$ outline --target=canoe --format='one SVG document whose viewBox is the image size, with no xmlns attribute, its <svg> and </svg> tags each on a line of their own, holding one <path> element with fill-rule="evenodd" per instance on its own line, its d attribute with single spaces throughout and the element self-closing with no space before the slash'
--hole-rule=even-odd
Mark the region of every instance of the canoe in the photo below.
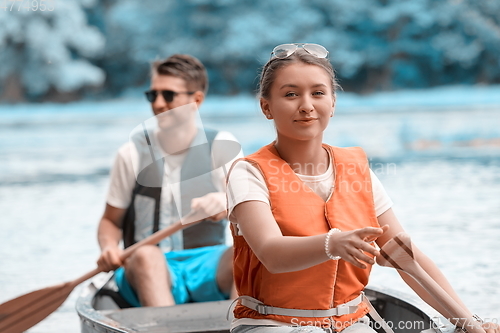
<svg viewBox="0 0 500 333">
<path fill-rule="evenodd" d="M 116 291 L 116 287 L 109 276 L 99 276 L 84 288 L 76 304 L 76 309 L 80 319 L 82 333 L 133 333 L 142 332 L 150 333 L 169 332 L 229 332 L 230 321 L 232 320 L 232 311 L 229 311 L 229 320 L 225 319 L 232 301 L 226 301 L 194 303 L 164 307 L 132 308 L 119 308 L 125 306 Z M 393 329 L 395 333 L 445 333 L 452 333 L 456 328 L 437 312 L 418 298 L 401 292 L 378 286 L 371 285 L 366 288 L 365 293 L 379 313 Z M 384 332 L 375 324 L 374 328 L 380 333 Z"/>
</svg>

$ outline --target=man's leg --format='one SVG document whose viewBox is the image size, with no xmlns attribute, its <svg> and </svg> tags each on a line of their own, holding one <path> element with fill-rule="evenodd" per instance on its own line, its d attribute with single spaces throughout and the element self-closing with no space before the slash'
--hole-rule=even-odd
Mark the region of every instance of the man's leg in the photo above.
<svg viewBox="0 0 500 333">
<path fill-rule="evenodd" d="M 168 270 L 165 261 L 165 257 L 158 246 L 147 245 L 138 248 L 126 262 L 125 267 L 126 278 L 137 293 L 139 300 L 142 306 L 167 306 L 175 304 L 171 291 L 171 282 Z"/>
<path fill-rule="evenodd" d="M 222 255 L 218 266 L 216 278 L 217 284 L 222 293 L 229 294 L 231 299 L 235 299 L 238 296 L 233 282 L 233 248 L 229 247 Z"/>
</svg>

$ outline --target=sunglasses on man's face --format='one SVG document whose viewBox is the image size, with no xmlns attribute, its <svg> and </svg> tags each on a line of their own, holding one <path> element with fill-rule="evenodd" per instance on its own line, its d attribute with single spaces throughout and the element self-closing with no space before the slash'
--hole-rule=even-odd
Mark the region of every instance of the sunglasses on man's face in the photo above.
<svg viewBox="0 0 500 333">
<path fill-rule="evenodd" d="M 158 93 L 161 93 L 165 101 L 165 102 L 169 103 L 173 101 L 175 97 L 179 94 L 186 94 L 191 95 L 195 93 L 196 92 L 177 92 L 169 90 L 150 90 L 145 92 L 145 93 L 147 99 L 150 103 L 154 103 L 158 95 Z"/>
</svg>

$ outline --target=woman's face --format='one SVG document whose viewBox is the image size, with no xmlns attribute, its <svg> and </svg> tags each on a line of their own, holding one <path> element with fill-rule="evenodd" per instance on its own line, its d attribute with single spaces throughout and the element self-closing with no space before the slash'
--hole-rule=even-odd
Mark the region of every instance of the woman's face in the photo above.
<svg viewBox="0 0 500 333">
<path fill-rule="evenodd" d="M 298 62 L 277 70 L 274 81 L 270 89 L 269 98 L 261 100 L 261 109 L 268 119 L 274 119 L 279 138 L 288 138 L 294 140 L 309 140 L 322 135 L 328 124 L 334 110 L 334 100 L 332 92 L 331 79 L 328 73 L 322 67 Z"/>
</svg>

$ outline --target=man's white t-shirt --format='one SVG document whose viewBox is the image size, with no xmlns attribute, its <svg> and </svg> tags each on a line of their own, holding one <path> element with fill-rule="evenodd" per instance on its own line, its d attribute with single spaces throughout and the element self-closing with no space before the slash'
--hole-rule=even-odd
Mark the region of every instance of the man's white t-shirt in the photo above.
<svg viewBox="0 0 500 333">
<path fill-rule="evenodd" d="M 133 190 L 136 184 L 136 173 L 133 166 L 138 164 L 132 160 L 137 159 L 138 155 L 134 144 L 129 141 L 120 147 L 110 173 L 110 182 L 106 202 L 111 206 L 122 209 L 127 209 L 131 202 Z M 175 205 L 180 202 L 180 177 L 182 164 L 188 153 L 169 155 L 162 152 L 166 162 L 165 167 L 163 184 L 168 184 L 171 190 L 167 191 L 162 189 L 160 203 L 160 230 L 174 223 L 178 220 L 177 214 L 173 214 Z M 234 161 L 243 156 L 242 151 L 230 161 L 226 163 L 227 153 L 212 148 L 212 181 L 218 192 L 225 192 L 225 183 L 226 173 Z M 138 240 L 150 235 L 153 222 L 154 199 L 138 195 L 135 200 L 135 204 L 153 208 L 140 210 L 147 212 L 142 216 L 136 216 L 135 236 Z M 178 232 L 170 237 L 163 240 L 160 245 L 164 252 L 183 249 L 182 233 Z M 229 141 L 238 141 L 231 133 L 224 131 L 219 131 L 214 140 Z M 226 168 L 215 168 L 224 164 Z M 161 146 L 156 148 L 161 150 Z"/>
<path fill-rule="evenodd" d="M 270 205 L 269 196 L 269 191 L 264 178 L 259 169 L 250 163 L 244 160 L 240 160 L 235 163 L 228 178 L 227 190 L 229 219 L 231 223 L 236 223 L 232 214 L 233 209 L 239 204 L 246 201 L 260 201 Z M 327 171 L 323 174 L 315 176 L 303 175 L 297 174 L 298 177 L 318 195 L 326 201 L 334 190 L 334 175 L 331 158 Z M 392 207 L 393 203 L 377 176 L 376 176 L 370 168 L 370 172 L 375 209 L 377 217 Z M 242 318 L 233 320 L 231 327 L 232 329 L 240 325 L 263 325 L 288 326 L 289 324 L 273 320 L 261 319 Z"/>
</svg>

